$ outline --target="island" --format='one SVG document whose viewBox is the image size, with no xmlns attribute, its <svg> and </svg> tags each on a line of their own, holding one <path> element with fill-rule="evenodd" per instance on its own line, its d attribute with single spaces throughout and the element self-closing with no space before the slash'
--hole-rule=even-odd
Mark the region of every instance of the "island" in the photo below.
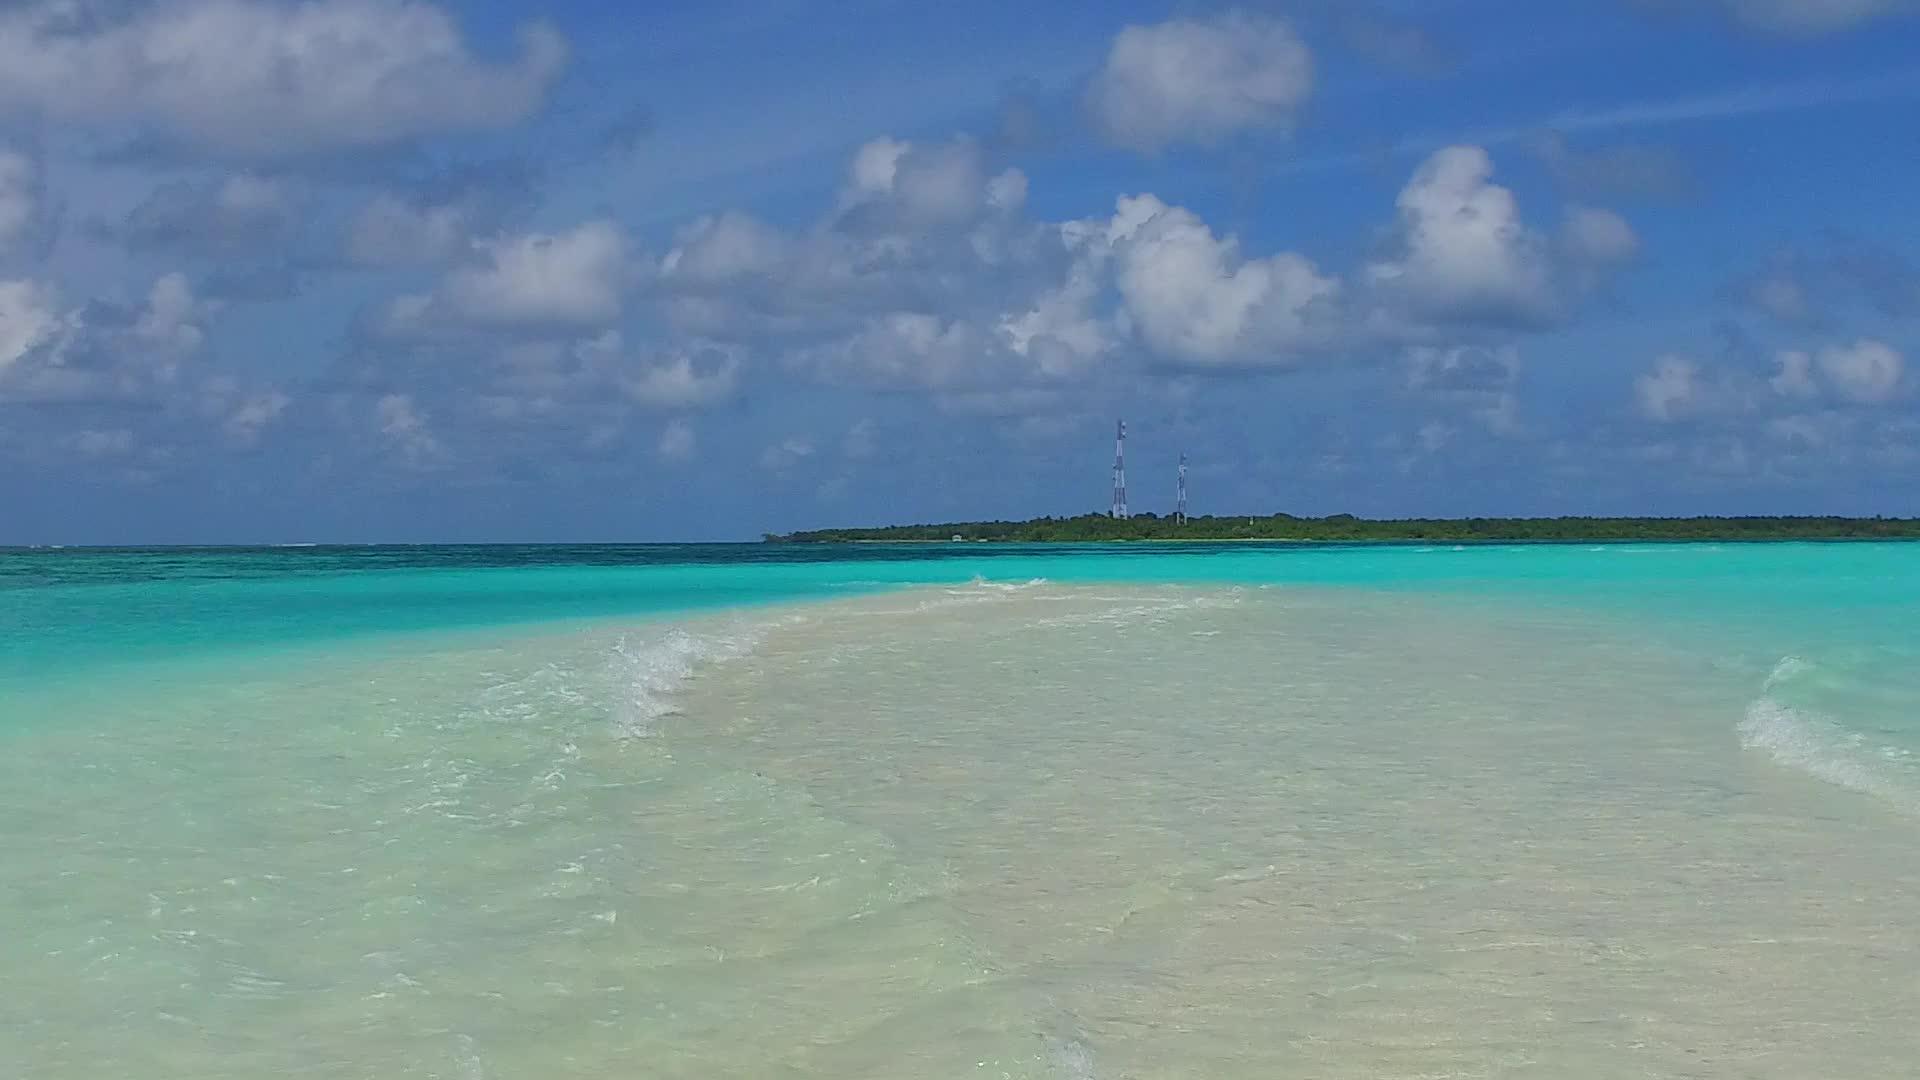
<svg viewBox="0 0 1920 1080">
<path fill-rule="evenodd" d="M 1040 543 L 1084 543 L 1129 541 L 1418 542 L 1692 542 L 1808 540 L 1920 540 L 1920 519 L 1774 516 L 1487 518 L 1373 520 L 1342 514 L 1317 518 L 1288 515 L 1174 518 L 1145 513 L 1122 519 L 1102 514 L 1018 520 L 827 529 L 765 535 L 765 542 L 791 544 L 973 542 Z"/>
</svg>

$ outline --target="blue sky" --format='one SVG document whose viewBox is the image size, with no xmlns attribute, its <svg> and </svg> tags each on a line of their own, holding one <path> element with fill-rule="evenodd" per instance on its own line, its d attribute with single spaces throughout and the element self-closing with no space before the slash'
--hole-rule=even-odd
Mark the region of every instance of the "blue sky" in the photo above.
<svg viewBox="0 0 1920 1080">
<path fill-rule="evenodd" d="M 1920 5 L 1901 0 L 1456 0 L 930 5 L 887 0 L 445 5 L 404 0 L 12 0 L 0 4 L 0 543 L 730 539 L 817 525 L 1078 513 L 1105 508 L 1112 420 L 1127 417 L 1135 510 L 1167 510 L 1177 455 L 1190 455 L 1195 512 L 1408 515 L 1749 512 L 1912 515 L 1920 500 L 1920 220 L 1911 202 L 1920 165 Z"/>
</svg>

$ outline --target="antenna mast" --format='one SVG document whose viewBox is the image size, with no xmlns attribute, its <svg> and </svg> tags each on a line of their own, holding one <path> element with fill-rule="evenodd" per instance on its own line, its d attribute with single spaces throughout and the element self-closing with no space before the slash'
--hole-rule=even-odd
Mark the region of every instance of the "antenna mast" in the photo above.
<svg viewBox="0 0 1920 1080">
<path fill-rule="evenodd" d="M 1188 520 L 1188 463 L 1187 456 L 1182 452 L 1179 461 L 1175 518 L 1178 525 L 1186 525 Z"/>
<path fill-rule="evenodd" d="M 1130 518 L 1126 489 L 1124 454 L 1126 431 L 1124 420 L 1120 420 L 1117 425 L 1115 461 L 1113 467 L 1113 500 L 1110 514 L 1113 519 L 1124 520 Z"/>
</svg>

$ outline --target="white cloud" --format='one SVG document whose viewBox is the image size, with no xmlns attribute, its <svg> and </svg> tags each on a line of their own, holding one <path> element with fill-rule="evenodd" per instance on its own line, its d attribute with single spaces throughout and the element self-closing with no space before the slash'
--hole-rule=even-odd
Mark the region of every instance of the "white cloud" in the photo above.
<svg viewBox="0 0 1920 1080">
<path fill-rule="evenodd" d="M 1505 324 L 1538 324 L 1551 320 L 1559 311 L 1550 259 L 1541 238 L 1524 224 L 1512 191 L 1492 183 L 1493 163 L 1484 148 L 1458 145 L 1438 152 L 1423 163 L 1399 197 L 1400 224 L 1399 255 L 1369 267 L 1374 284 L 1405 301 L 1418 316 L 1432 320 Z"/>
<path fill-rule="evenodd" d="M 24 245 L 33 233 L 40 214 L 40 184 L 38 168 L 33 158 L 21 152 L 0 148 L 0 257 L 4 257 Z"/>
<path fill-rule="evenodd" d="M 175 272 L 158 277 L 137 309 L 101 300 L 65 314 L 56 314 L 57 297 L 51 287 L 23 281 L 0 282 L 0 380 L 4 380 L 4 396 L 17 400 L 78 402 L 114 400 L 169 402 L 177 395 L 184 361 L 200 350 L 206 337 L 204 324 L 214 307 L 196 297 L 185 275 Z"/>
<path fill-rule="evenodd" d="M 636 361 L 625 358 L 622 337 L 616 332 L 610 331 L 580 347 L 579 351 L 591 369 L 606 372 L 614 383 L 634 402 L 648 407 L 664 409 L 691 409 L 709 406 L 732 398 L 737 389 L 741 363 L 738 349 L 693 341 Z"/>
<path fill-rule="evenodd" d="M 792 254 L 792 246 L 785 233 L 744 213 L 728 211 L 701 218 L 678 231 L 674 245 L 662 259 L 660 268 L 662 277 L 704 284 L 730 281 L 744 277 L 774 273 L 786 265 Z"/>
<path fill-rule="evenodd" d="M 1322 275 L 1311 261 L 1290 252 L 1249 260 L 1241 255 L 1236 237 L 1218 237 L 1198 216 L 1183 208 L 1169 207 L 1151 195 L 1121 200 L 1112 225 L 1117 240 L 1116 283 L 1134 325 L 1156 352 L 1194 364 L 1245 361 L 1270 364 L 1287 362 L 1298 350 L 1324 339 L 1324 312 L 1341 291 L 1338 281 Z"/>
<path fill-rule="evenodd" d="M 471 224 L 467 210 L 459 205 L 415 205 L 388 194 L 378 195 L 357 214 L 348 232 L 347 257 L 363 266 L 405 266 L 438 264 L 454 257 L 468 245 Z"/>
<path fill-rule="evenodd" d="M 1713 416 L 1743 416 L 1817 405 L 1824 399 L 1859 405 L 1884 405 L 1899 396 L 1904 384 L 1904 358 L 1900 352 L 1882 342 L 1863 339 L 1850 344 L 1824 347 L 1816 352 L 1784 351 L 1777 355 L 1772 375 L 1764 379 L 1741 371 L 1712 367 L 1683 356 L 1667 355 L 1635 380 L 1634 389 L 1639 413 L 1651 420 L 1669 422 Z M 1790 416 L 1774 416 L 1766 422 L 1771 430 L 1800 430 Z"/>
<path fill-rule="evenodd" d="M 1025 174 L 1016 168 L 1009 168 L 995 176 L 987 185 L 987 198 L 989 205 L 999 210 L 1014 211 L 1023 207 L 1028 196 L 1029 182 Z"/>
<path fill-rule="evenodd" d="M 1675 422 L 1715 414 L 1744 411 L 1752 405 L 1752 396 L 1731 377 L 1711 370 L 1693 359 L 1678 354 L 1660 358 L 1652 370 L 1636 377 L 1634 391 L 1639 413 L 1648 419 L 1661 422 Z"/>
<path fill-rule="evenodd" d="M 430 429 L 426 416 L 417 408 L 411 394 L 386 394 L 374 403 L 374 421 L 378 431 L 406 467 L 421 470 L 430 469 L 444 462 L 447 456 L 445 448 Z"/>
<path fill-rule="evenodd" d="M 1025 202 L 1027 182 L 1020 170 L 1010 168 L 990 177 L 986 151 L 976 140 L 964 137 L 937 143 L 915 143 L 883 137 L 864 144 L 854 155 L 841 198 L 842 213 L 877 216 L 881 224 L 917 228 L 970 223 L 988 208 L 1005 211 L 1016 210 Z"/>
<path fill-rule="evenodd" d="M 802 363 L 830 376 L 850 375 L 889 384 L 939 388 L 977 381 L 988 373 L 986 362 L 994 356 L 993 342 L 979 328 L 966 321 L 922 312 L 898 311 L 874 317 L 852 333 L 830 343 L 802 351 L 798 357 Z"/>
<path fill-rule="evenodd" d="M 844 198 L 857 199 L 890 192 L 893 187 L 900 160 L 911 147 L 908 143 L 885 136 L 868 141 L 857 150 L 849 166 L 848 192 Z"/>
<path fill-rule="evenodd" d="M 49 341 L 61 327 L 62 321 L 57 311 L 58 297 L 52 287 L 30 280 L 0 280 L 0 378 L 34 350 Z"/>
<path fill-rule="evenodd" d="M 100 297 L 62 314 L 52 288 L 23 282 L 0 282 L 0 400 L 58 407 L 29 410 L 59 433 L 49 433 L 46 446 L 69 446 L 90 457 L 118 457 L 139 446 L 143 462 L 154 466 L 168 462 L 183 443 L 245 445 L 254 443 L 284 413 L 292 398 L 273 387 L 248 386 L 242 379 L 211 372 L 201 357 L 208 336 L 207 323 L 218 307 L 197 296 L 186 275 L 176 272 L 159 276 L 135 305 Z M 123 427 L 130 415 L 141 421 Z"/>
<path fill-rule="evenodd" d="M 1064 376 L 1087 370 L 1091 364 L 1117 347 L 1116 332 L 1111 320 L 1095 312 L 1102 286 L 1097 270 L 1089 261 L 1077 261 L 1063 284 L 1040 295 L 1026 312 L 1002 316 L 999 329 L 1008 347 L 1019 356 L 1030 359 L 1043 375 Z"/>
<path fill-rule="evenodd" d="M 733 210 L 699 219 L 680 230 L 653 277 L 659 309 L 682 339 L 723 342 L 768 354 L 789 368 L 820 377 L 932 391 L 946 401 L 967 395 L 1056 391 L 1062 381 L 1136 369 L 1150 362 L 1203 369 L 1295 366 L 1313 358 L 1416 345 L 1453 346 L 1485 329 L 1529 329 L 1564 316 L 1585 290 L 1628 261 L 1639 241 L 1625 221 L 1609 211 L 1579 207 L 1555 239 L 1528 229 L 1510 192 L 1491 183 L 1492 163 L 1479 147 L 1458 147 L 1433 155 L 1405 185 L 1393 251 L 1350 282 L 1297 252 L 1251 253 L 1190 210 L 1146 194 L 1120 199 L 1106 217 L 1060 222 L 1033 221 L 1016 208 L 1011 173 L 992 179 L 982 147 L 968 140 L 926 146 L 878 138 L 854 153 L 839 200 L 814 225 L 786 231 Z M 662 386 L 686 374 L 676 366 L 658 375 Z M 1470 404 L 1491 416 L 1501 400 Z"/>
<path fill-rule="evenodd" d="M 185 275 L 174 271 L 159 278 L 150 290 L 147 305 L 138 317 L 133 329 L 135 338 L 153 347 L 177 353 L 186 353 L 198 350 L 204 341 L 204 331 L 199 324 L 205 314 L 205 307 L 197 300 Z"/>
<path fill-rule="evenodd" d="M 1858 404 L 1882 404 L 1892 399 L 1899 390 L 1904 372 L 1904 358 L 1900 352 L 1882 342 L 1864 339 L 1848 345 L 1826 347 L 1816 357 L 1819 370 L 1840 398 Z"/>
<path fill-rule="evenodd" d="M 1569 257 L 1578 263 L 1602 267 L 1619 265 L 1631 261 L 1640 251 L 1640 240 L 1630 225 L 1618 213 L 1593 207 L 1573 207 L 1568 212 L 1562 228 L 1562 244 Z"/>
<path fill-rule="evenodd" d="M 655 450 L 661 458 L 672 461 L 686 461 L 692 458 L 696 449 L 696 433 L 690 424 L 684 420 L 673 420 L 662 430 Z"/>
<path fill-rule="evenodd" d="M 222 427 L 228 435 L 239 442 L 250 443 L 256 440 L 262 431 L 277 421 L 291 401 L 289 396 L 277 390 L 268 390 L 246 396 L 223 418 Z"/>
<path fill-rule="evenodd" d="M 1242 131 L 1285 128 L 1311 93 L 1315 79 L 1312 53 L 1284 20 L 1260 15 L 1232 13 L 1211 19 L 1177 19 L 1157 24 L 1128 26 L 1120 32 L 1086 92 L 1086 106 L 1096 126 L 1112 143 L 1149 153 L 1179 143 L 1212 145 Z"/>
<path fill-rule="evenodd" d="M 1769 380 L 1769 387 L 1780 397 L 1805 399 L 1819 396 L 1820 389 L 1814 377 L 1813 358 L 1807 352 L 1792 351 L 1781 353 L 1777 358 L 1777 371 Z"/>
<path fill-rule="evenodd" d="M 477 244 L 473 258 L 452 270 L 435 293 L 404 295 L 390 303 L 385 328 L 402 335 L 444 327 L 473 329 L 487 327 L 540 329 L 583 328 L 606 325 L 619 317 L 628 274 L 625 239 L 617 225 L 597 220 L 558 234 L 526 233 Z"/>
<path fill-rule="evenodd" d="M 797 437 L 787 439 L 780 443 L 768 446 L 763 452 L 760 459 L 761 467 L 770 471 L 783 471 L 814 455 L 815 449 L 810 441 Z"/>
<path fill-rule="evenodd" d="M 417 135 L 501 127 L 533 112 L 566 61 L 566 43 L 545 24 L 530 24 L 521 31 L 517 57 L 493 64 L 473 56 L 452 15 L 423 0 L 173 0 L 110 14 L 74 0 L 32 0 L 0 8 L 0 103 L 65 120 L 123 122 L 234 152 L 272 154 L 384 143 Z"/>
</svg>

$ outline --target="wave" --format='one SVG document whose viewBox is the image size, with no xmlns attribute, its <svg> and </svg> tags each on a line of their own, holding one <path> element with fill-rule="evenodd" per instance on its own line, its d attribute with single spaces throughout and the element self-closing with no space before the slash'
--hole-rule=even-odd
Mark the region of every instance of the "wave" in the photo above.
<svg viewBox="0 0 1920 1080">
<path fill-rule="evenodd" d="M 1050 582 L 1047 578 L 1035 577 L 1023 583 L 1013 582 L 994 581 L 976 574 L 964 588 L 964 590 L 985 590 L 997 592 L 1019 592 L 1048 585 Z M 960 593 L 963 589 L 958 588 L 947 590 L 951 593 Z"/>
<path fill-rule="evenodd" d="M 615 645 L 612 665 L 621 693 L 615 704 L 613 719 L 621 733 L 632 738 L 651 736 L 660 720 L 678 712 L 677 694 L 701 667 L 740 658 L 754 651 L 769 627 L 742 625 L 725 632 L 695 633 L 676 627 L 657 637 L 639 641 L 624 637 Z"/>
<path fill-rule="evenodd" d="M 1814 664 L 1798 656 L 1787 656 L 1778 661 L 1763 683 L 1763 694 L 1749 704 L 1738 728 L 1743 748 L 1768 752 L 1775 761 L 1826 782 L 1881 799 L 1907 814 L 1920 815 L 1920 762 L 1905 748 L 1878 743 L 1830 716 L 1784 701 L 1774 692 L 1816 671 Z"/>
<path fill-rule="evenodd" d="M 1784 657 L 1775 664 L 1764 681 L 1762 686 L 1763 692 L 1770 692 L 1780 685 L 1813 670 L 1812 663 L 1796 655 L 1789 655 Z"/>
</svg>

